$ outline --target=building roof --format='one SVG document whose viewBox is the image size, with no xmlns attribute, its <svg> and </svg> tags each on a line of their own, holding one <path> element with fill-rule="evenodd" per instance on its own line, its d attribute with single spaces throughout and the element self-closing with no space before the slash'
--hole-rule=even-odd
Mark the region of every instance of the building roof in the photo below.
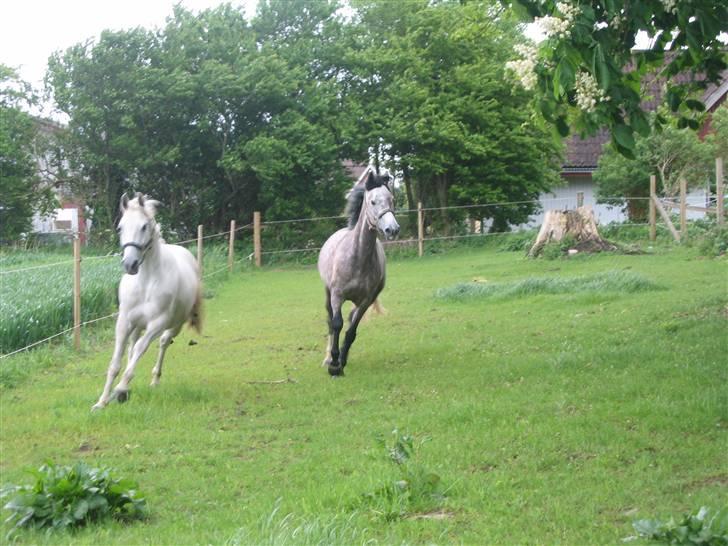
<svg viewBox="0 0 728 546">
<path fill-rule="evenodd" d="M 609 130 L 603 129 L 593 136 L 582 138 L 576 134 L 567 138 L 565 159 L 562 168 L 562 174 L 572 173 L 578 170 L 582 172 L 595 170 L 604 144 L 610 141 L 611 136 Z M 654 76 L 644 84 L 644 99 L 642 103 L 643 111 L 654 112 L 662 102 L 665 89 L 664 79 Z M 721 82 L 716 85 L 711 83 L 705 90 L 701 98 L 708 112 L 714 112 L 725 99 L 728 92 L 728 71 L 725 71 Z M 688 74 L 681 74 L 675 77 L 676 83 L 687 83 L 692 77 Z M 700 133 L 701 137 L 708 131 L 709 119 Z"/>
</svg>

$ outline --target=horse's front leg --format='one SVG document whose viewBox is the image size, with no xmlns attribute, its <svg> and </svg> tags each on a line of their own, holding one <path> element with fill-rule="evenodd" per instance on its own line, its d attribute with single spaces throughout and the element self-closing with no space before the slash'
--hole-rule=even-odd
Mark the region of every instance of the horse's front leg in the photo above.
<svg viewBox="0 0 728 546">
<path fill-rule="evenodd" d="M 358 325 L 371 304 L 370 302 L 366 302 L 354 308 L 350 317 L 350 325 L 346 332 L 340 355 L 340 361 L 342 369 L 346 366 L 349 351 L 355 339 Z"/>
<path fill-rule="evenodd" d="M 121 360 L 127 340 L 134 329 L 129 323 L 125 314 L 121 312 L 117 319 L 115 337 L 115 346 L 111 361 L 108 369 L 106 382 L 102 393 L 98 401 L 92 408 L 92 410 L 98 410 L 104 408 L 109 402 L 111 398 L 111 387 L 121 368 Z"/>
<path fill-rule="evenodd" d="M 328 371 L 331 376 L 343 375 L 343 367 L 340 362 L 339 339 L 342 328 L 344 323 L 342 315 L 342 310 L 343 300 L 339 295 L 331 294 L 330 303 L 331 310 L 329 323 L 330 339 L 330 361 L 328 364 Z"/>
<path fill-rule="evenodd" d="M 129 384 L 134 375 L 135 368 L 138 362 L 147 349 L 150 343 L 164 331 L 164 321 L 160 320 L 149 324 L 143 336 L 138 339 L 133 348 L 130 360 L 118 384 L 114 390 L 113 397 L 121 403 L 125 402 L 129 396 Z"/>
</svg>

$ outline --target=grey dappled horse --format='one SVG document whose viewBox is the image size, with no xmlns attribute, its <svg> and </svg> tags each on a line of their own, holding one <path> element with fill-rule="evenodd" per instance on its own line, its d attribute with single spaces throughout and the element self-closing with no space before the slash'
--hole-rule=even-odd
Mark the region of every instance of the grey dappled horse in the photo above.
<svg viewBox="0 0 728 546">
<path fill-rule="evenodd" d="M 375 301 L 385 284 L 385 256 L 382 243 L 377 238 L 378 233 L 388 239 L 396 238 L 400 228 L 394 216 L 393 195 L 389 185 L 391 177 L 387 174 L 378 175 L 370 167 L 348 195 L 347 211 L 350 216 L 348 227 L 335 232 L 326 242 L 320 251 L 318 269 L 325 286 L 329 331 L 328 346 L 324 362 L 331 376 L 342 375 L 346 364 L 349 350 L 355 339 L 357 326 L 367 310 Z M 354 306 L 349 316 L 350 326 L 346 332 L 343 345 L 339 351 L 339 337 L 343 327 L 342 306 L 346 300 L 353 302 Z"/>
</svg>

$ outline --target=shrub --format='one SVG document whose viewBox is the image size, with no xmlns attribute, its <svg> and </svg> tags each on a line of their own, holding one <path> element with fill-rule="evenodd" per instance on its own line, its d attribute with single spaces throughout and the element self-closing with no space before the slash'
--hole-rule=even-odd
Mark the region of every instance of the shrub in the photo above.
<svg viewBox="0 0 728 546">
<path fill-rule="evenodd" d="M 78 463 L 73 466 L 57 466 L 49 462 L 37 469 L 29 471 L 36 479 L 33 485 L 12 486 L 4 488 L 0 494 L 0 498 L 8 497 L 9 501 L 3 507 L 12 513 L 5 521 L 12 524 L 13 528 L 30 527 L 58 529 L 82 526 L 88 523 L 110 517 L 121 520 L 131 520 L 143 517 L 146 513 L 146 500 L 138 493 L 136 484 L 132 480 L 113 478 L 109 469 L 100 469 L 92 468 L 83 463 Z"/>
<path fill-rule="evenodd" d="M 724 546 L 728 545 L 728 507 L 715 512 L 706 507 L 701 507 L 696 514 L 684 514 L 682 518 L 677 521 L 671 517 L 668 521 L 651 520 L 647 519 L 634 522 L 633 526 L 639 537 L 665 544 L 676 545 L 693 545 Z"/>
</svg>

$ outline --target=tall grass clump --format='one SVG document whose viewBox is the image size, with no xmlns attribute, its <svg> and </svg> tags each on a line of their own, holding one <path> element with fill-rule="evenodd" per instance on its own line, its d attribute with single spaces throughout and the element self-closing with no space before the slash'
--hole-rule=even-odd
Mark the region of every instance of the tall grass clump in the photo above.
<svg viewBox="0 0 728 546">
<path fill-rule="evenodd" d="M 0 290 L 0 353 L 6 353 L 29 345 L 71 327 L 73 319 L 73 265 L 69 262 L 49 267 L 14 272 L 8 268 L 2 275 Z M 88 260 L 82 265 L 81 286 L 81 320 L 86 321 L 112 313 L 116 306 L 116 291 L 121 274 L 117 258 Z M 22 269 L 28 264 L 38 263 L 38 255 L 32 259 L 24 262 L 12 259 L 15 269 Z M 51 263 L 61 256 L 55 254 Z M 4 259 L 3 270 L 7 267 Z"/>
<path fill-rule="evenodd" d="M 340 514 L 304 517 L 289 513 L 284 515 L 280 513 L 280 498 L 270 514 L 260 519 L 257 526 L 240 528 L 225 542 L 225 546 L 246 546 L 250 544 L 255 544 L 259 546 L 306 546 L 368 544 L 372 540 L 369 529 L 360 527 L 357 521 L 359 514 L 353 513 L 346 515 Z"/>
<path fill-rule="evenodd" d="M 493 283 L 475 282 L 461 283 L 448 287 L 438 289 L 435 293 L 435 298 L 454 301 L 481 298 L 490 298 L 505 299 L 519 297 L 525 297 L 542 294 L 556 294 L 598 292 L 615 292 L 632 293 L 659 289 L 660 287 L 642 275 L 628 271 L 613 270 L 597 274 L 566 278 L 558 277 L 532 277 L 517 281 L 505 283 Z"/>
</svg>

